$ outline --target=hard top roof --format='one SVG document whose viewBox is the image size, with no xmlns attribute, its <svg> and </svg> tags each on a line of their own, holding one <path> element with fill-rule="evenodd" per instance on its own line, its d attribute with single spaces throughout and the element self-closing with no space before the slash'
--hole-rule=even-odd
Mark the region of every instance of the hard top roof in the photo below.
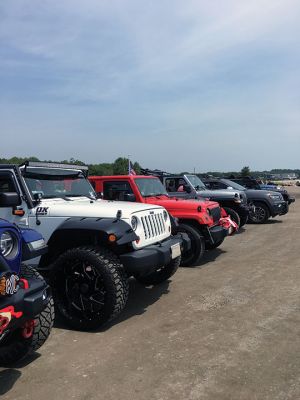
<svg viewBox="0 0 300 400">
<path fill-rule="evenodd" d="M 116 180 L 117 179 L 130 179 L 141 178 L 146 179 L 153 178 L 158 179 L 158 177 L 157 176 L 147 175 L 148 176 L 144 175 L 90 175 L 89 178 L 94 179 L 103 179 L 103 178 L 107 179 L 107 178 Z"/>
</svg>

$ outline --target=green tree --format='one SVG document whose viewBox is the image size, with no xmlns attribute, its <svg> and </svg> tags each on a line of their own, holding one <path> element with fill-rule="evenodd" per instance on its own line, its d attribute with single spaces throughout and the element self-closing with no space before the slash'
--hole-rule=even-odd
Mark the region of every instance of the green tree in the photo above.
<svg viewBox="0 0 300 400">
<path fill-rule="evenodd" d="M 113 164 L 113 173 L 116 175 L 124 175 L 128 174 L 128 159 L 126 158 L 120 157 L 116 159 Z"/>
<path fill-rule="evenodd" d="M 141 167 L 139 163 L 138 162 L 134 162 L 133 167 L 133 168 L 136 173 L 136 174 L 140 174 L 141 172 Z"/>
<path fill-rule="evenodd" d="M 244 166 L 241 170 L 241 175 L 245 177 L 245 176 L 249 176 L 250 174 L 250 170 L 249 166 Z"/>
</svg>

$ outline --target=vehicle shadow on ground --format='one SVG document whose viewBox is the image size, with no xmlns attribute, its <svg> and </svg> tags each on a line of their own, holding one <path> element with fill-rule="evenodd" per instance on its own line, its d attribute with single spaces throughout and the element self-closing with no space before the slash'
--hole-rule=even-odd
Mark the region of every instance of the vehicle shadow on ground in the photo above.
<svg viewBox="0 0 300 400">
<path fill-rule="evenodd" d="M 216 249 L 205 251 L 205 252 L 198 267 L 200 267 L 202 268 L 208 265 L 208 263 L 213 262 L 220 256 L 223 254 L 227 253 L 226 251 L 221 248 L 216 248 Z"/>
<path fill-rule="evenodd" d="M 275 224 L 284 222 L 282 220 L 274 219 L 269 219 L 264 223 L 260 224 L 256 224 L 251 222 L 248 222 L 249 225 L 256 226 L 262 226 L 270 224 Z"/>
<path fill-rule="evenodd" d="M 34 361 L 41 356 L 39 353 L 35 352 L 25 358 L 25 359 L 12 364 L 9 368 L 4 368 L 0 367 L 0 396 L 1 396 L 7 393 L 12 389 L 14 385 L 21 376 L 22 374 L 20 370 L 19 369 L 23 368 L 30 364 L 30 363 Z"/>
<path fill-rule="evenodd" d="M 243 233 L 247 230 L 243 227 L 240 227 L 236 233 L 233 235 L 238 235 Z"/>
<path fill-rule="evenodd" d="M 129 281 L 129 296 L 127 304 L 122 314 L 109 325 L 105 326 L 105 328 L 99 331 L 104 331 L 110 328 L 110 326 L 115 325 L 134 316 L 144 314 L 147 310 L 148 307 L 155 303 L 164 295 L 169 294 L 169 288 L 170 280 L 165 281 L 157 285 L 153 286 L 148 286 L 146 287 L 138 282 L 132 277 Z"/>
<path fill-rule="evenodd" d="M 276 224 L 284 222 L 282 220 L 274 219 L 270 219 L 265 223 L 268 224 Z"/>
<path fill-rule="evenodd" d="M 148 286 L 146 287 L 138 282 L 133 278 L 129 278 L 129 297 L 125 308 L 122 312 L 120 316 L 115 319 L 110 323 L 106 324 L 102 327 L 93 332 L 104 332 L 110 328 L 110 327 L 130 318 L 130 317 L 144 314 L 147 310 L 147 308 L 156 302 L 164 295 L 169 293 L 169 285 L 171 281 L 168 280 L 159 284 L 155 286 Z M 56 315 L 54 326 L 55 328 L 67 330 L 74 330 L 68 327 L 59 317 L 59 315 Z"/>
<path fill-rule="evenodd" d="M 4 395 L 10 391 L 12 389 L 14 385 L 21 376 L 22 374 L 21 372 L 17 370 L 12 368 L 10 368 L 6 369 L 0 370 L 0 396 Z"/>
</svg>

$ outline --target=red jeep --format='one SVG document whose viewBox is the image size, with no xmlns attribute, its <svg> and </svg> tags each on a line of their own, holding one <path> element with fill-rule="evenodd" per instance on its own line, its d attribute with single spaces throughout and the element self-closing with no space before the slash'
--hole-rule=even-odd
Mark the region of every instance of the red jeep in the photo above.
<svg viewBox="0 0 300 400">
<path fill-rule="evenodd" d="M 104 199 L 108 200 L 129 201 L 133 201 L 163 206 L 170 214 L 178 220 L 178 227 L 174 222 L 174 231 L 186 232 L 189 236 L 191 240 L 191 249 L 183 254 L 181 265 L 184 266 L 197 265 L 203 254 L 205 249 L 212 249 L 218 247 L 223 241 L 226 236 L 236 230 L 234 223 L 222 211 L 218 203 L 206 200 L 201 201 L 197 200 L 182 200 L 173 197 L 169 198 L 167 191 L 158 178 L 153 176 L 125 175 L 118 176 L 90 176 L 89 179 L 96 192 Z M 145 233 L 153 228 L 151 221 L 141 220 Z"/>
</svg>

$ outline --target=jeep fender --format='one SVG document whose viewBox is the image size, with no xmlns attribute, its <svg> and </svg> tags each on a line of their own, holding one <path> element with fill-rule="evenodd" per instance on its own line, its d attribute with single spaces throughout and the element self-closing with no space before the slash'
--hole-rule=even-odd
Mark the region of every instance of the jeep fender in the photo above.
<svg viewBox="0 0 300 400">
<path fill-rule="evenodd" d="M 138 240 L 138 236 L 134 232 L 129 224 L 122 220 L 114 218 L 95 218 L 74 217 L 69 218 L 60 225 L 55 230 L 47 243 L 50 250 L 48 255 L 43 256 L 40 262 L 40 267 L 45 267 L 52 261 L 53 257 L 49 258 L 50 254 L 56 256 L 66 249 L 81 245 L 92 244 L 100 244 L 114 246 L 114 247 L 129 244 L 133 241 Z M 109 235 L 114 235 L 117 239 L 114 241 L 109 241 Z"/>
<path fill-rule="evenodd" d="M 112 234 L 116 236 L 116 244 L 121 245 L 126 244 L 139 239 L 129 224 L 124 221 L 120 219 L 112 218 L 86 218 L 77 217 L 73 218 L 70 218 L 62 223 L 56 230 L 51 237 L 49 243 L 55 235 L 60 232 L 64 231 L 64 234 L 68 235 L 68 231 L 74 230 L 96 232 L 103 239 L 108 238 L 108 236 Z"/>
</svg>

